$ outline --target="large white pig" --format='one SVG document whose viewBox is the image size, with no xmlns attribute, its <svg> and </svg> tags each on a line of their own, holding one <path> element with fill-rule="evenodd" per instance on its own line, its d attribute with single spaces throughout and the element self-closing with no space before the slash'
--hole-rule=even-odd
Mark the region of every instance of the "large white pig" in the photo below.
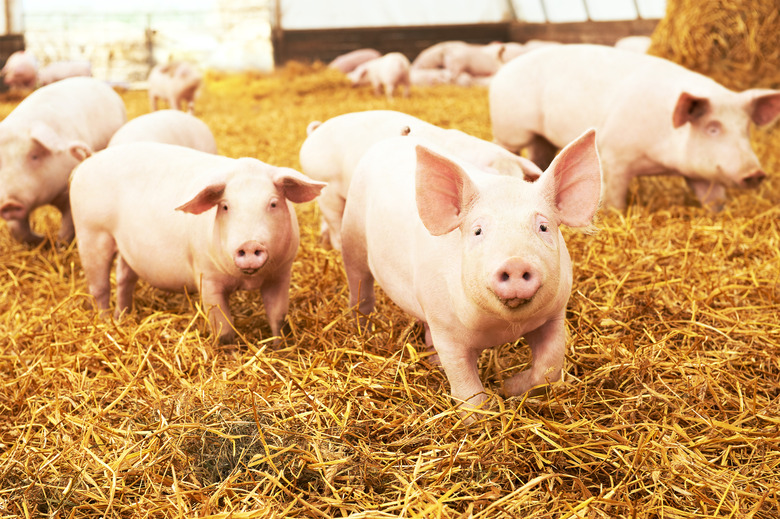
<svg viewBox="0 0 780 519">
<path fill-rule="evenodd" d="M 194 104 L 202 82 L 202 75 L 193 64 L 185 62 L 173 62 L 166 64 L 159 64 L 151 69 L 148 79 L 148 92 L 151 111 L 157 111 L 159 99 L 166 101 L 171 109 L 181 110 L 183 105 L 189 113 L 194 113 Z"/>
<path fill-rule="evenodd" d="M 217 153 L 217 147 L 215 139 L 207 124 L 196 117 L 185 112 L 170 109 L 153 112 L 139 116 L 129 121 L 116 132 L 109 142 L 109 146 L 113 146 L 133 142 L 158 142 L 183 146 L 210 153 Z"/>
<path fill-rule="evenodd" d="M 430 140 L 448 151 L 481 167 L 490 167 L 531 180 L 541 175 L 541 170 L 528 160 L 514 155 L 499 146 L 454 129 L 443 129 L 407 114 L 388 110 L 373 110 L 345 114 L 332 118 L 321 124 L 315 122 L 308 127 L 309 135 L 302 145 L 299 157 L 303 172 L 312 178 L 329 183 L 318 200 L 322 217 L 323 239 L 328 238 L 334 249 L 341 250 L 341 221 L 350 182 L 357 163 L 368 148 L 380 140 L 405 134 Z"/>
<path fill-rule="evenodd" d="M 68 242 L 73 236 L 73 227 L 68 199 L 68 178 L 73 168 L 82 160 L 93 152 L 104 148 L 113 134 L 126 120 L 125 106 L 120 96 L 104 82 L 91 78 L 70 78 L 36 90 L 21 102 L 0 124 L 0 216 L 6 220 L 12 234 L 17 240 L 31 244 L 39 244 L 44 238 L 30 230 L 29 214 L 38 207 L 51 204 L 63 213 L 59 238 Z"/>
<path fill-rule="evenodd" d="M 537 386 L 561 379 L 565 350 L 565 312 L 572 285 L 572 263 L 558 226 L 589 227 L 599 204 L 600 171 L 593 130 L 588 132 L 566 147 L 538 181 L 531 183 L 513 176 L 492 174 L 410 136 L 383 140 L 367 151 L 358 165 L 348 194 L 343 223 L 343 256 L 350 292 L 350 305 L 357 305 L 358 316 L 367 316 L 374 308 L 374 280 L 402 310 L 425 322 L 426 342 L 434 346 L 451 387 L 452 396 L 468 410 L 486 399 L 477 368 L 480 351 L 525 337 L 533 356 L 532 367 L 509 378 L 504 384 L 505 395 L 519 395 Z"/>
<path fill-rule="evenodd" d="M 78 246 L 89 289 L 101 310 L 109 309 L 110 291 L 109 276 L 113 259 L 117 255 L 117 316 L 131 308 L 135 283 L 139 277 L 155 287 L 171 291 L 199 291 L 213 328 L 224 343 L 235 337 L 227 298 L 237 290 L 260 290 L 272 334 L 279 335 L 288 308 L 291 267 L 299 245 L 299 228 L 292 203 L 310 202 L 325 184 L 313 181 L 293 169 L 272 166 L 251 158 L 233 159 L 173 145 L 143 142 L 110 147 L 86 160 L 74 171 L 71 183 L 71 199 Z"/>
<path fill-rule="evenodd" d="M 328 68 L 332 68 L 340 71 L 346 74 L 354 70 L 356 67 L 365 62 L 381 57 L 381 53 L 375 49 L 369 48 L 362 48 L 340 55 L 328 64 Z"/>
<path fill-rule="evenodd" d="M 556 149 L 589 127 L 597 128 L 599 149 L 604 175 L 604 204 L 623 210 L 631 179 L 641 175 L 672 174 L 682 175 L 703 205 L 718 209 L 725 197 L 725 187 L 756 187 L 765 176 L 749 141 L 749 122 L 766 126 L 780 114 L 780 90 L 752 89 L 738 93 L 727 89 L 713 80 L 661 58 L 595 45 L 561 45 L 535 51 L 514 59 L 498 72 L 491 83 L 489 98 L 494 140 L 515 153 L 528 146 L 531 158 L 542 167 L 550 161 Z"/>
<path fill-rule="evenodd" d="M 410 93 L 410 61 L 400 52 L 391 52 L 380 57 L 362 63 L 347 75 L 353 86 L 369 84 L 373 87 L 375 95 L 380 95 L 383 88 L 388 100 L 392 100 L 396 88 L 402 87 L 406 98 Z"/>
</svg>

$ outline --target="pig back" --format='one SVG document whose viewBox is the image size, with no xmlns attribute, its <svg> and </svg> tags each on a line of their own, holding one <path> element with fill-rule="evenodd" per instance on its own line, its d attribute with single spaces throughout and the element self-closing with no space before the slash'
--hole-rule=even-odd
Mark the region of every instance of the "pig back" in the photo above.
<svg viewBox="0 0 780 519">
<path fill-rule="evenodd" d="M 3 124 L 13 125 L 18 128 L 28 127 L 34 121 L 44 122 L 63 138 L 79 140 L 90 146 L 93 151 L 101 150 L 107 145 L 111 137 L 126 121 L 126 113 L 124 103 L 121 98 L 107 83 L 93 78 L 79 77 L 66 79 L 38 89 L 20 103 L 16 109 L 4 120 Z"/>
</svg>

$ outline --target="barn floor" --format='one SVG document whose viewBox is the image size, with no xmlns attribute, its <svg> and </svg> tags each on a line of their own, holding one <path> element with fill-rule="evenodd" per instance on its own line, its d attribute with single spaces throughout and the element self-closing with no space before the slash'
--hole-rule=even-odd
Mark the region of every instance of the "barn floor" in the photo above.
<svg viewBox="0 0 780 519">
<path fill-rule="evenodd" d="M 698 206 L 679 179 L 657 178 L 635 183 L 628 213 L 601 212 L 596 234 L 565 232 L 576 274 L 566 322 L 570 336 L 564 382 L 552 386 L 542 398 L 493 398 L 476 423 L 465 427 L 450 402 L 446 377 L 424 359 L 424 345 L 416 324 L 380 294 L 374 334 L 360 337 L 351 321 L 341 256 L 320 246 L 316 203 L 298 207 L 303 242 L 294 268 L 289 319 L 293 332 L 286 344 L 273 345 L 258 293 L 239 293 L 231 299 L 240 343 L 233 351 L 214 345 L 196 296 L 172 295 L 139 284 L 134 312 L 120 322 L 99 320 L 92 311 L 76 247 L 31 250 L 12 241 L 4 224 L 0 232 L 0 517 L 108 518 L 391 517 L 554 517 L 775 518 L 780 516 L 780 124 L 755 133 L 755 146 L 770 177 L 757 191 L 734 191 L 724 211 L 714 216 Z M 486 90 L 444 86 L 413 89 L 412 97 L 389 103 L 364 89 L 350 89 L 341 76 L 322 68 L 291 64 L 271 76 L 210 75 L 195 112 L 210 125 L 224 156 L 251 156 L 276 165 L 298 168 L 298 152 L 308 123 L 347 112 L 389 107 L 490 140 Z M 528 350 L 521 341 L 485 352 L 480 372 L 489 392 L 499 391 L 503 379 L 528 363 Z M 149 110 L 144 92 L 123 92 L 130 118 Z M 47 234 L 56 234 L 58 214 L 46 208 L 36 213 L 35 226 Z M 19 99 L 0 99 L 0 116 L 9 113 Z"/>
</svg>

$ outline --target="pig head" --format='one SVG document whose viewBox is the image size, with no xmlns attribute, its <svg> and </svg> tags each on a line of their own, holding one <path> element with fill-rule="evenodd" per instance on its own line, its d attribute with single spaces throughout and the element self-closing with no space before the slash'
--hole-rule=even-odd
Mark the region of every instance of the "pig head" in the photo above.
<svg viewBox="0 0 780 519">
<path fill-rule="evenodd" d="M 685 177 L 687 182 L 703 205 L 718 208 L 725 197 L 725 187 L 755 188 L 767 177 L 751 146 L 749 131 L 750 121 L 759 126 L 771 124 L 780 114 L 780 91 L 767 89 L 751 89 L 715 99 L 705 95 L 697 95 L 684 91 L 679 95 L 672 114 L 672 125 L 677 134 L 682 134 L 680 154 L 677 163 L 668 164 Z"/>
<path fill-rule="evenodd" d="M 27 128 L 26 132 L 9 131 L 0 124 L 0 216 L 7 221 L 12 234 L 17 240 L 33 245 L 41 242 L 44 238 L 32 232 L 29 225 L 29 215 L 32 210 L 46 204 L 54 204 L 63 214 L 63 222 L 59 238 L 69 241 L 73 238 L 73 228 L 69 218 L 67 189 L 70 171 L 81 161 L 92 154 L 90 146 L 82 141 L 63 138 L 57 131 L 44 122 L 34 121 Z"/>
</svg>

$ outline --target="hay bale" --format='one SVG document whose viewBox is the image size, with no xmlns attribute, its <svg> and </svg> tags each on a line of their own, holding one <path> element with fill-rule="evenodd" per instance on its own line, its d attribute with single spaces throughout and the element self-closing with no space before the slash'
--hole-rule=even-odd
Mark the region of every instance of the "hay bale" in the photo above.
<svg viewBox="0 0 780 519">
<path fill-rule="evenodd" d="M 755 87 L 780 88 L 780 6 L 776 1 L 750 0 L 667 0 L 666 16 L 662 19 L 653 34 L 650 52 L 676 62 L 688 68 L 712 77 L 729 88 L 740 90 Z"/>
</svg>

